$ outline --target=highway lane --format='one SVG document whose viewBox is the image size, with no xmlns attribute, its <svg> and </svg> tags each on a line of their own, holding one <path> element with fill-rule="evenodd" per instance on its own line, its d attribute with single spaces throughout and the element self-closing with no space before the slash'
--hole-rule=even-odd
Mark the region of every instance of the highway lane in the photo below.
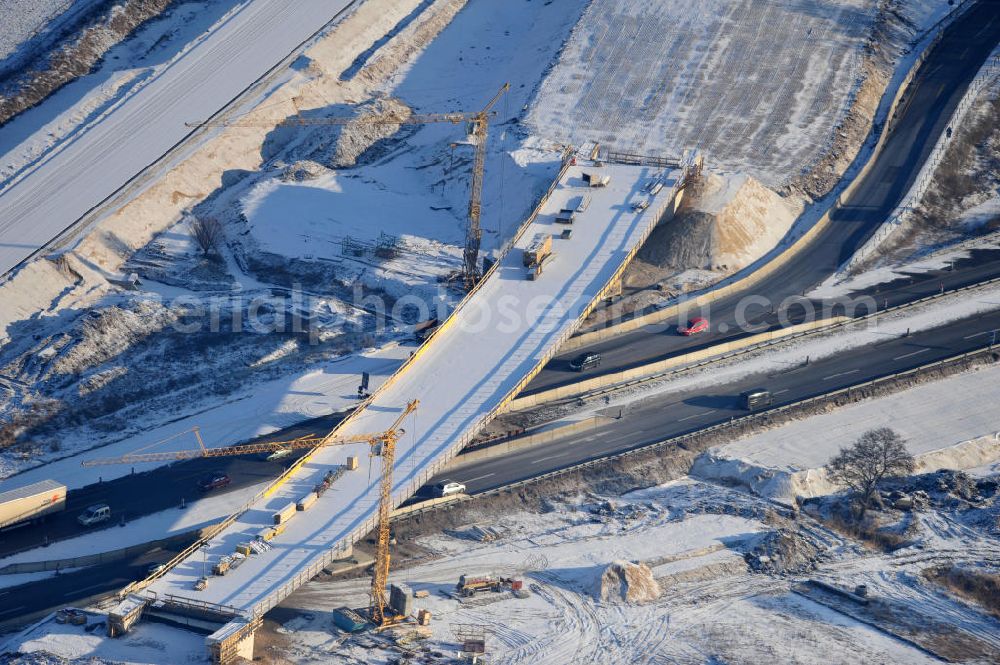
<svg viewBox="0 0 1000 665">
<path fill-rule="evenodd" d="M 801 296 L 825 280 L 869 238 L 905 195 L 979 68 L 1000 39 L 1000 0 L 981 0 L 946 30 L 918 71 L 881 152 L 854 192 L 832 216 L 832 223 L 811 244 L 780 269 L 750 290 L 717 300 L 710 308 L 690 315 L 706 315 L 712 324 L 710 334 L 687 338 L 676 334 L 677 321 L 640 330 L 554 358 L 526 389 L 526 394 L 572 382 L 581 378 L 569 369 L 569 360 L 587 350 L 602 354 L 602 367 L 592 374 L 609 373 L 782 326 L 776 313 L 786 299 Z M 943 281 L 948 289 L 1000 274 L 999 254 L 981 255 L 967 262 L 972 270 L 968 275 L 933 273 L 893 289 L 883 286 L 871 291 L 881 307 L 889 299 L 889 306 L 938 291 Z M 752 333 L 740 325 L 739 306 L 748 295 L 762 296 L 767 303 L 750 304 L 743 312 L 743 320 L 755 328 Z M 802 307 L 793 305 L 784 323 L 793 324 L 802 320 Z M 818 303 L 816 311 L 823 311 L 824 305 L 836 313 L 831 304 Z"/>
<path fill-rule="evenodd" d="M 73 225 L 191 133 L 185 122 L 212 116 L 344 10 L 352 0 L 247 0 L 210 31 L 148 80 L 104 118 L 65 141 L 0 191 L 0 276 L 7 273 L 47 243 Z"/>
<path fill-rule="evenodd" d="M 859 348 L 793 368 L 778 367 L 770 374 L 752 376 L 710 389 L 668 394 L 629 412 L 627 418 L 582 434 L 572 435 L 544 445 L 446 472 L 431 480 L 419 496 L 426 499 L 431 485 L 447 478 L 465 483 L 472 494 L 576 464 L 699 430 L 747 414 L 740 404 L 739 395 L 746 390 L 762 387 L 771 391 L 778 406 L 865 382 L 989 345 L 996 331 L 1000 352 L 1000 310 L 983 315 Z"/>
<path fill-rule="evenodd" d="M 215 471 L 227 473 L 234 481 L 227 488 L 213 491 L 212 496 L 233 491 L 276 478 L 295 457 L 287 457 L 280 462 L 269 462 L 249 456 L 245 458 L 222 458 L 185 461 L 151 471 L 137 473 L 68 492 L 65 511 L 47 517 L 44 521 L 0 532 L 0 556 L 43 545 L 47 538 L 50 542 L 106 529 L 117 528 L 122 517 L 128 522 L 140 517 L 165 510 L 179 508 L 183 501 L 189 505 L 209 495 L 201 491 L 198 485 L 199 480 Z M 112 520 L 102 525 L 83 528 L 76 519 L 88 506 L 106 502 L 112 510 Z"/>
<path fill-rule="evenodd" d="M 71 606 L 101 595 L 117 591 L 132 582 L 146 577 L 148 568 L 152 563 L 164 563 L 181 551 L 161 549 L 120 561 L 94 566 L 14 587 L 0 588 L 0 625 L 9 622 L 20 623 L 23 619 L 63 607 Z"/>
</svg>

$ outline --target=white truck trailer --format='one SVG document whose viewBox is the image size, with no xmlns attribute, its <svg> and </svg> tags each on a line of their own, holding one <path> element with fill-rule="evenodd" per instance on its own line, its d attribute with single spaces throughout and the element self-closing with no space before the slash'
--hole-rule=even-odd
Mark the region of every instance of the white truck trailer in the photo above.
<svg viewBox="0 0 1000 665">
<path fill-rule="evenodd" d="M 65 485 L 52 480 L 45 480 L 30 485 L 0 493 L 0 529 L 17 526 L 22 526 L 37 520 L 49 514 L 64 511 L 67 489 Z"/>
</svg>

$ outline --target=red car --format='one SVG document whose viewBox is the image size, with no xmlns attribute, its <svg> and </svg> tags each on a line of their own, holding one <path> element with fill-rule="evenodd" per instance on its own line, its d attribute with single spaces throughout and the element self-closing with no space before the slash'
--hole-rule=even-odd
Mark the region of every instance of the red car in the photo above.
<svg viewBox="0 0 1000 665">
<path fill-rule="evenodd" d="M 209 491 L 226 487 L 231 483 L 230 477 L 224 473 L 215 473 L 202 479 L 199 483 L 200 489 L 203 491 Z"/>
<path fill-rule="evenodd" d="M 688 326 L 679 328 L 678 332 L 685 336 L 689 336 L 703 332 L 708 330 L 709 326 L 708 320 L 701 317 L 692 319 L 688 322 Z"/>
</svg>

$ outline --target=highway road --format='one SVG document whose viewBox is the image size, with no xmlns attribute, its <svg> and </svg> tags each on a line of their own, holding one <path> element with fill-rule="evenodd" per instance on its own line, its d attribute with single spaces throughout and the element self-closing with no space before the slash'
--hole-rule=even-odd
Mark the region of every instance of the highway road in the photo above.
<svg viewBox="0 0 1000 665">
<path fill-rule="evenodd" d="M 778 308 L 786 298 L 800 296 L 824 281 L 867 240 L 886 219 L 912 185 L 917 173 L 944 131 L 953 112 L 976 73 L 1000 39 L 1000 0 L 981 0 L 946 30 L 916 75 L 887 140 L 869 172 L 841 208 L 832 215 L 832 223 L 811 244 L 780 269 L 750 290 L 717 300 L 704 313 L 712 324 L 710 333 L 687 338 L 676 334 L 677 322 L 643 329 L 554 358 L 525 390 L 525 395 L 580 380 L 580 376 L 569 369 L 569 361 L 581 353 L 592 351 L 602 354 L 602 366 L 590 375 L 610 373 L 781 326 L 778 315 L 771 311 L 771 306 Z M 948 273 L 936 272 L 872 292 L 881 307 L 887 299 L 890 306 L 939 291 L 943 282 L 948 289 L 1000 275 L 999 252 L 979 254 Z M 738 325 L 737 313 L 740 302 L 749 295 L 762 296 L 767 302 L 746 307 L 744 319 L 755 328 L 751 332 Z M 786 323 L 795 324 L 803 318 L 801 306 L 793 306 L 786 316 Z"/>
<path fill-rule="evenodd" d="M 65 511 L 49 516 L 41 523 L 13 528 L 0 532 L 0 556 L 43 545 L 47 537 L 50 542 L 80 535 L 103 528 L 116 528 L 121 516 L 128 521 L 165 510 L 179 507 L 183 499 L 188 505 L 207 496 L 197 485 L 201 479 L 214 472 L 225 472 L 233 481 L 226 489 L 212 491 L 212 496 L 275 479 L 289 466 L 307 451 L 296 451 L 278 461 L 266 461 L 255 455 L 235 457 L 187 460 L 145 471 L 137 464 L 132 474 L 68 491 Z M 319 417 L 245 443 L 286 440 L 309 434 L 327 434 L 347 413 L 336 413 Z M 87 507 L 99 503 L 108 503 L 115 519 L 101 527 L 84 528 L 75 520 Z M 100 456 L 100 450 L 79 455 L 81 460 Z"/>
<path fill-rule="evenodd" d="M 184 122 L 213 116 L 349 6 L 352 0 L 247 0 L 196 43 L 162 67 L 102 119 L 63 142 L 0 190 L 0 276 L 4 275 L 89 213 L 192 132 Z"/>
<path fill-rule="evenodd" d="M 606 426 L 502 457 L 473 464 L 434 477 L 410 501 L 430 498 L 432 485 L 444 479 L 462 481 L 473 494 L 608 455 L 639 447 L 698 430 L 747 413 L 738 405 L 741 391 L 762 386 L 774 392 L 776 406 L 867 381 L 989 345 L 994 330 L 1000 332 L 1000 311 L 865 347 L 803 366 L 776 370 L 773 374 L 750 377 L 712 390 L 670 394 L 629 413 L 628 418 Z M 136 514 L 177 506 L 180 496 L 197 496 L 195 485 L 203 470 L 223 468 L 234 477 L 234 486 L 259 481 L 263 475 L 280 473 L 280 467 L 248 457 L 231 458 L 220 467 L 219 460 L 198 460 L 181 463 L 84 489 L 69 499 L 77 505 L 65 515 L 75 518 L 76 508 L 98 500 L 116 501 L 114 494 L 133 503 Z M 156 552 L 130 563 L 95 567 L 2 592 L 16 592 L 17 603 L 7 602 L 26 614 L 71 603 L 73 599 L 117 589 L 140 577 L 148 562 L 163 560 Z M 281 439 L 311 431 L 322 434 L 330 428 L 325 421 L 270 435 Z M 41 538 L 45 525 L 18 530 L 27 537 Z M 81 531 L 74 521 L 67 528 Z M 10 619 L 0 612 L 0 622 Z"/>
<path fill-rule="evenodd" d="M 146 577 L 148 568 L 151 564 L 167 562 L 180 551 L 160 549 L 125 560 L 99 565 L 14 587 L 0 588 L 0 624 L 11 622 L 20 623 L 22 619 L 53 609 L 66 606 L 82 605 L 85 600 L 118 590 L 132 582 Z"/>
<path fill-rule="evenodd" d="M 460 468 L 432 479 L 421 492 L 420 498 L 427 498 L 434 483 L 447 479 L 465 483 L 472 494 L 611 454 L 636 448 L 672 437 L 696 431 L 747 414 L 740 404 L 739 394 L 747 390 L 762 387 L 771 391 L 778 406 L 865 382 L 990 345 L 996 332 L 1000 342 L 1000 310 L 988 314 L 852 350 L 802 366 L 775 369 L 772 374 L 752 376 L 706 391 L 672 393 L 629 412 L 626 418 L 588 432 L 569 436 L 544 445 Z"/>
</svg>

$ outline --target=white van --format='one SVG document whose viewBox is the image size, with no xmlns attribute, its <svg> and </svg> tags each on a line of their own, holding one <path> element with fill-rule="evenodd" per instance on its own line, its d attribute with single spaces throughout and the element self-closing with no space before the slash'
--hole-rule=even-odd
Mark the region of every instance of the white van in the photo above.
<svg viewBox="0 0 1000 665">
<path fill-rule="evenodd" d="M 109 520 L 111 517 L 110 507 L 106 504 L 99 504 L 88 507 L 82 514 L 78 516 L 78 522 L 84 526 L 91 526 Z"/>
</svg>

